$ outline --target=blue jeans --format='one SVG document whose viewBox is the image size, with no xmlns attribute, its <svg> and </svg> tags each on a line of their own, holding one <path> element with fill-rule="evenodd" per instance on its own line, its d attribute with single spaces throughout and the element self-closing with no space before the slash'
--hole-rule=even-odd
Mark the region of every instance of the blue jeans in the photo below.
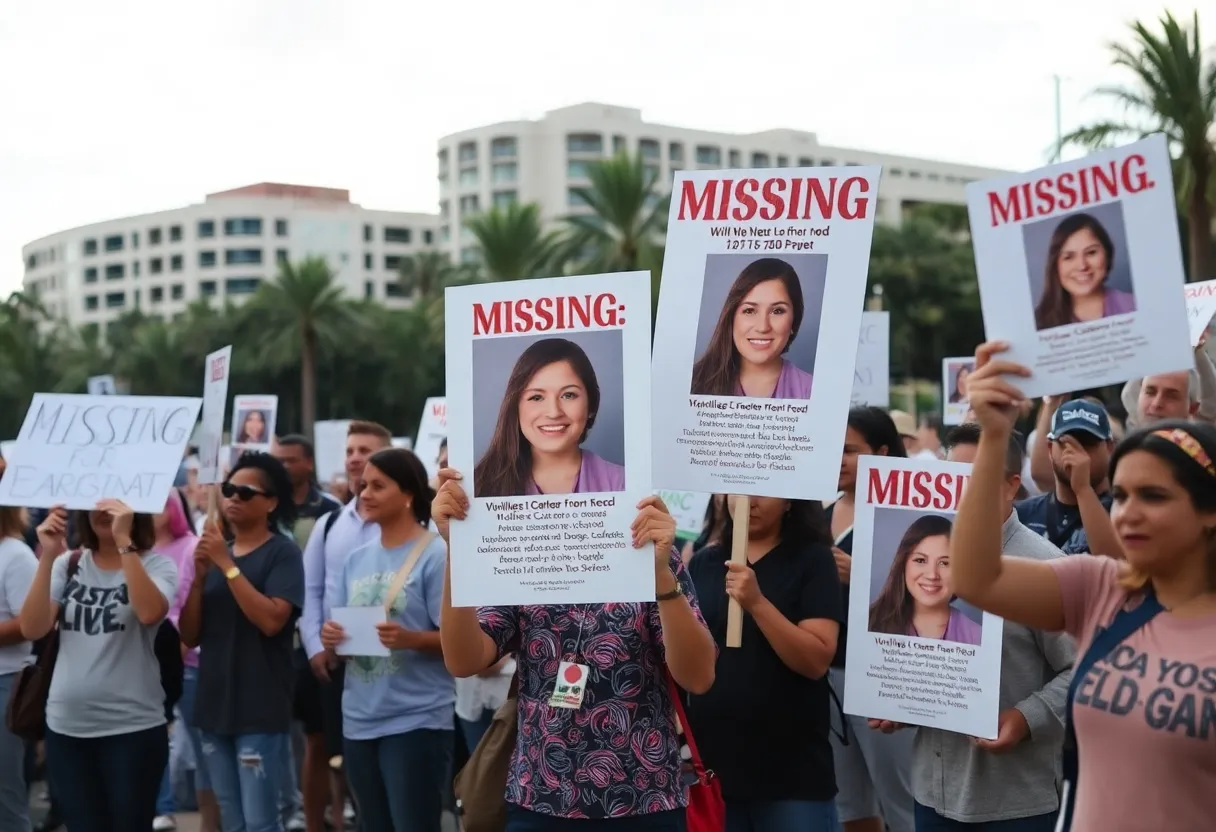
<svg viewBox="0 0 1216 832">
<path fill-rule="evenodd" d="M 916 832 L 1053 832 L 1057 821 L 1057 813 L 1053 812 L 1041 815 L 1014 819 L 973 823 L 967 823 L 943 817 L 931 808 L 916 802 L 915 807 Z"/>
<path fill-rule="evenodd" d="M 202 753 L 202 734 L 194 724 L 194 712 L 198 680 L 198 669 L 194 667 L 185 667 L 183 674 L 183 689 L 178 708 L 195 761 L 194 789 L 196 793 L 212 791 L 206 763 Z"/>
<path fill-rule="evenodd" d="M 0 830 L 13 830 L 17 832 L 30 832 L 30 823 L 28 807 L 29 799 L 25 768 L 26 749 L 24 741 L 8 731 L 0 720 Z M 7 704 L 16 673 L 0 675 L 0 707 Z"/>
<path fill-rule="evenodd" d="M 478 745 L 481 739 L 492 723 L 495 711 L 484 709 L 478 719 L 470 721 L 457 717 L 465 741 L 468 752 L 471 755 Z"/>
<path fill-rule="evenodd" d="M 434 832 L 440 828 L 445 792 L 450 781 L 454 739 L 453 731 L 425 729 L 368 740 L 344 739 L 344 770 L 359 812 L 361 832 Z"/>
<path fill-rule="evenodd" d="M 90 738 L 80 738 L 62 735 L 48 729 L 45 738 L 47 770 L 52 792 L 56 796 L 66 827 L 73 832 L 121 832 L 150 829 L 155 817 L 156 796 L 168 753 L 167 731 L 164 725 L 132 733 Z"/>
<path fill-rule="evenodd" d="M 840 832 L 841 828 L 834 800 L 822 801 L 790 800 L 750 801 L 727 800 L 726 805 L 726 832 Z"/>
<path fill-rule="evenodd" d="M 288 773 L 283 770 L 290 758 L 289 734 L 217 735 L 202 731 L 203 757 L 220 811 L 222 832 L 282 832 L 283 824 L 280 812 L 280 800 Z"/>
<path fill-rule="evenodd" d="M 603 819 L 564 818 L 533 812 L 513 804 L 507 804 L 506 832 L 642 832 L 686 832 L 686 810 L 679 809 L 646 814 Z"/>
</svg>

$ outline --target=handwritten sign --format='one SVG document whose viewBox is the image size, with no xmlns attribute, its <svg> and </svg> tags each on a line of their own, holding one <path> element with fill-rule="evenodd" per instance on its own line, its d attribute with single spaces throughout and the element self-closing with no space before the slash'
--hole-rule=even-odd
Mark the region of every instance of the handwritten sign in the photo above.
<svg viewBox="0 0 1216 832">
<path fill-rule="evenodd" d="M 884 311 L 868 311 L 862 313 L 852 393 L 852 404 L 877 406 L 885 408 L 889 406 L 889 349 L 890 330 L 889 313 Z"/>
<path fill-rule="evenodd" d="M 1198 346 L 1200 339 L 1216 314 L 1216 279 L 1197 283 L 1187 284 L 1184 288 L 1189 321 L 1190 343 L 1192 347 Z"/>
<path fill-rule="evenodd" d="M 232 347 L 228 346 L 208 355 L 205 360 L 202 414 L 202 433 L 198 444 L 200 463 L 198 478 L 199 484 L 212 484 L 221 482 L 223 475 L 220 452 L 223 439 L 224 420 L 230 371 Z"/>
<path fill-rule="evenodd" d="M 87 391 L 89 395 L 116 395 L 117 389 L 115 379 L 113 375 L 101 375 L 91 377 L 87 379 Z"/>
<path fill-rule="evenodd" d="M 12 451 L 12 455 L 0 485 L 0 505 L 47 508 L 61 503 L 69 509 L 91 509 L 103 498 L 120 498 L 139 513 L 155 513 L 163 510 L 201 407 L 201 398 L 73 395 L 38 393 L 34 397 Z"/>
</svg>

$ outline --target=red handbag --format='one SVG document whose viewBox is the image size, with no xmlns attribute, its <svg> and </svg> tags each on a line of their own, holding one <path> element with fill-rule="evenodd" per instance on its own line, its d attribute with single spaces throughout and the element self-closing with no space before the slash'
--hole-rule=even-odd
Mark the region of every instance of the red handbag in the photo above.
<svg viewBox="0 0 1216 832">
<path fill-rule="evenodd" d="M 691 731 L 682 702 L 680 690 L 668 671 L 667 676 L 670 695 L 675 709 L 677 734 L 681 740 L 682 775 L 687 772 L 685 780 L 688 785 L 688 803 L 686 813 L 686 832 L 722 832 L 725 828 L 726 811 L 719 781 L 713 772 L 706 769 Z M 684 751 L 686 747 L 688 751 L 686 760 Z"/>
</svg>

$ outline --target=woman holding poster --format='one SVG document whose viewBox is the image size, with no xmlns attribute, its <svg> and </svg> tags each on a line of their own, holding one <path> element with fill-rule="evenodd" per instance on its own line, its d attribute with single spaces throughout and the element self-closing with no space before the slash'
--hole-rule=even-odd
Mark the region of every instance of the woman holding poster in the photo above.
<svg viewBox="0 0 1216 832">
<path fill-rule="evenodd" d="M 954 598 L 950 578 L 950 559 L 949 546 L 952 521 L 940 515 L 926 515 L 918 518 L 909 525 L 896 551 L 890 571 L 880 594 L 870 607 L 869 632 L 913 636 L 974 645 L 981 644 L 981 626 L 951 604 Z"/>
<path fill-rule="evenodd" d="M 1111 517 L 1122 550 L 1120 559 L 1098 555 L 1073 555 L 1043 562 L 1001 555 L 1000 499 L 1005 449 L 1023 397 L 1006 378 L 1029 376 L 1028 368 L 1000 357 L 1009 344 L 992 341 L 977 349 L 977 371 L 972 380 L 971 401 L 983 428 L 969 484 L 958 513 L 952 547 L 956 588 L 964 599 L 989 612 L 1042 630 L 1064 630 L 1078 640 L 1078 657 L 1068 695 L 1061 827 L 1076 832 L 1167 827 L 1182 832 L 1209 830 L 1216 773 L 1212 725 L 1216 707 L 1216 465 L 1216 432 L 1209 425 L 1167 420 L 1123 439 L 1110 461 L 1114 498 Z"/>
<path fill-rule="evenodd" d="M 1036 329 L 1043 330 L 1133 312 L 1136 307 L 1134 295 L 1108 285 L 1108 278 L 1116 255 L 1111 236 L 1101 223 L 1089 213 L 1076 213 L 1065 216 L 1055 227 L 1047 251 L 1043 288 L 1035 310 Z"/>
<path fill-rule="evenodd" d="M 475 497 L 510 497 L 527 495 L 616 492 L 625 489 L 625 467 L 605 460 L 582 447 L 596 421 L 601 395 L 595 369 L 585 351 L 570 339 L 548 338 L 534 342 L 520 356 L 510 373 L 491 440 L 474 471 Z"/>
<path fill-rule="evenodd" d="M 810 399 L 812 375 L 797 367 L 785 357 L 798 333 L 804 314 L 804 298 L 798 274 L 787 261 L 776 258 L 763 258 L 749 263 L 731 285 L 717 322 L 704 353 L 694 364 L 691 388 L 692 395 L 739 396 L 774 399 Z"/>
</svg>

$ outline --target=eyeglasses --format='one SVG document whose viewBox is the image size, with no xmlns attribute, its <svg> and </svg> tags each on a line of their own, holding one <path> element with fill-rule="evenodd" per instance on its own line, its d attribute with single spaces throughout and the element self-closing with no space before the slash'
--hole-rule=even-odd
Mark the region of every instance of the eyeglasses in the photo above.
<svg viewBox="0 0 1216 832">
<path fill-rule="evenodd" d="M 247 485 L 235 485 L 229 482 L 225 482 L 221 486 L 220 490 L 223 497 L 229 499 L 236 498 L 243 502 L 249 502 L 257 496 L 268 496 L 266 491 Z"/>
</svg>

